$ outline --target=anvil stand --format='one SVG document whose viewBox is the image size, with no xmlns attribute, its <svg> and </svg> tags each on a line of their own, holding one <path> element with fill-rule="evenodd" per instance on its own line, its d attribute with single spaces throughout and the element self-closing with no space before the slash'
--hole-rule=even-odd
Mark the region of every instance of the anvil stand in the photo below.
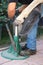
<svg viewBox="0 0 43 65">
<path fill-rule="evenodd" d="M 14 60 L 22 60 L 28 58 L 28 56 L 20 56 L 21 48 L 19 41 L 18 30 L 18 26 L 15 26 L 15 35 L 12 37 L 8 24 L 9 23 L 5 23 L 6 28 L 8 32 L 10 39 L 12 44 L 10 45 L 9 49 L 2 51 L 1 55 L 3 55 L 1 56 L 7 59 Z"/>
</svg>

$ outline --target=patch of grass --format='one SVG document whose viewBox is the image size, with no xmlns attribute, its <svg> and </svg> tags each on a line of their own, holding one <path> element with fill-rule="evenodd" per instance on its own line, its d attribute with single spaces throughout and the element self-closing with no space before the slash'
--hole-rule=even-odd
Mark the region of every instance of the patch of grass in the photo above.
<svg viewBox="0 0 43 65">
<path fill-rule="evenodd" d="M 38 37 L 43 35 L 43 28 L 39 27 L 41 28 L 38 28 L 38 32 L 37 35 Z"/>
<path fill-rule="evenodd" d="M 0 41 L 0 45 L 9 44 L 10 44 L 10 40 L 9 37 L 3 37 Z"/>
<path fill-rule="evenodd" d="M 9 44 L 10 44 L 10 39 L 7 31 L 5 27 L 3 25 L 1 35 L 0 44 L 0 45 Z"/>
</svg>

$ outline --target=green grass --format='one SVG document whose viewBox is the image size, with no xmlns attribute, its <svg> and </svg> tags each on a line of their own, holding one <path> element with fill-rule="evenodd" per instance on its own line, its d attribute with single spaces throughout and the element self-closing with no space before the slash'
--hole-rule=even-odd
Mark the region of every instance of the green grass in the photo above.
<svg viewBox="0 0 43 65">
<path fill-rule="evenodd" d="M 37 36 L 40 37 L 38 36 L 43 36 L 43 28 L 38 28 L 38 31 Z"/>
<path fill-rule="evenodd" d="M 9 43 L 10 41 L 9 37 L 3 37 L 0 41 L 0 45 L 9 44 L 11 43 Z"/>
<path fill-rule="evenodd" d="M 9 41 L 10 43 L 10 39 L 7 31 L 5 27 L 3 25 L 2 30 L 0 42 L 0 45 L 9 44 L 10 44 Z"/>
</svg>

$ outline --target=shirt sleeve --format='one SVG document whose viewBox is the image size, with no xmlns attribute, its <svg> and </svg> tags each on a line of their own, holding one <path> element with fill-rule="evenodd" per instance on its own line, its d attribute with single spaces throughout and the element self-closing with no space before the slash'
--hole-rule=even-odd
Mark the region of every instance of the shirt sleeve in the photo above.
<svg viewBox="0 0 43 65">
<path fill-rule="evenodd" d="M 18 0 L 9 0 L 9 3 L 14 2 L 18 2 Z"/>
</svg>

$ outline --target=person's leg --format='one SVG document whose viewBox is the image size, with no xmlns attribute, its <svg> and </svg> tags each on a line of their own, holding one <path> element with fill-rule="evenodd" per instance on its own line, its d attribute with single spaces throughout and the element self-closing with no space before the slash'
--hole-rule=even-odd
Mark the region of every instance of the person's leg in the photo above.
<svg viewBox="0 0 43 65">
<path fill-rule="evenodd" d="M 30 32 L 30 34 L 29 32 L 27 36 L 26 47 L 25 48 L 23 47 L 24 50 L 20 52 L 20 55 L 24 55 L 22 56 L 27 55 L 32 55 L 36 54 L 36 39 L 37 33 L 38 23 L 39 19 L 37 19 L 36 22 L 32 28 Z"/>
<path fill-rule="evenodd" d="M 29 48 L 31 50 L 36 50 L 36 42 L 37 32 L 38 24 L 40 16 L 38 16 L 40 14 L 36 11 L 33 11 L 27 19 L 26 22 L 30 21 L 31 22 L 31 20 L 35 23 L 32 23 L 30 25 L 31 29 L 28 30 L 27 38 L 26 45 L 21 49 L 25 50 L 25 48 Z M 32 24 L 34 26 L 31 27 Z M 36 16 L 37 13 L 37 17 Z M 34 20 L 32 20 L 33 18 Z M 36 14 L 35 15 L 35 13 L 36 13 Z M 28 24 L 29 24 L 29 23 L 28 22 Z M 29 32 L 29 30 L 30 30 L 30 31 Z"/>
<path fill-rule="evenodd" d="M 28 32 L 27 39 L 27 48 L 29 48 L 31 50 L 36 50 L 36 42 L 37 32 L 38 24 L 38 20 L 36 20 L 36 23 L 33 27 L 30 32 L 30 35 Z"/>
<path fill-rule="evenodd" d="M 39 17 L 40 14 L 36 11 L 33 11 L 27 19 L 29 19 L 25 22 L 30 21 L 31 22 L 32 21 L 31 25 L 32 24 L 33 25 L 29 31 L 28 32 L 26 44 L 26 49 L 23 50 L 22 48 L 22 52 L 21 50 L 20 55 L 32 55 L 36 53 L 36 43 L 37 31 L 39 19 L 40 15 Z M 33 23 L 34 21 L 34 25 Z M 34 19 L 34 20 L 33 21 L 33 19 Z"/>
</svg>

